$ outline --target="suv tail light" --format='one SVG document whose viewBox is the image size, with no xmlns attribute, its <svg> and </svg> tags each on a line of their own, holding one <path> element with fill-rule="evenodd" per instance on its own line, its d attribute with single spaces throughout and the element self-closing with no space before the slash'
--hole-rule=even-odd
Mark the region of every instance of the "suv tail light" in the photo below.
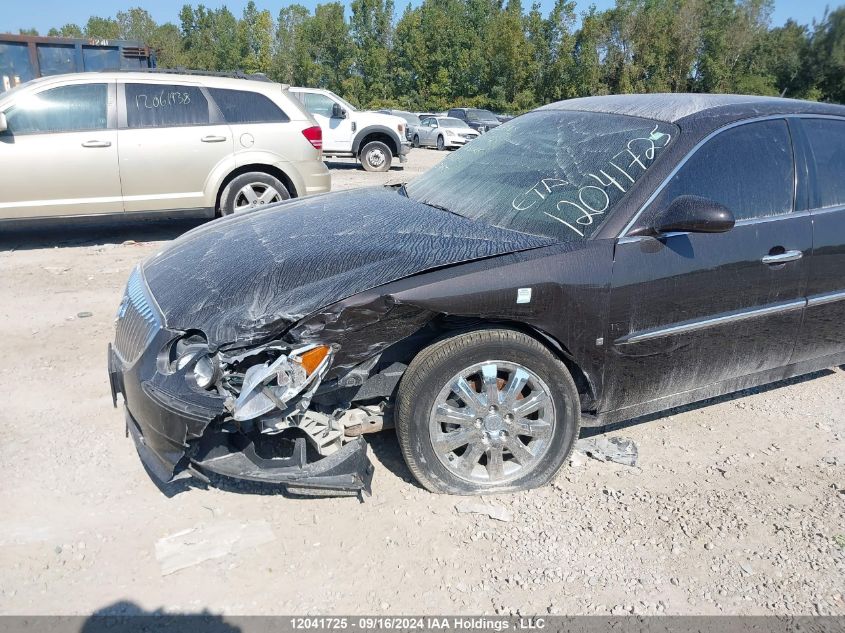
<svg viewBox="0 0 845 633">
<path fill-rule="evenodd" d="M 305 137 L 316 150 L 321 150 L 323 145 L 322 134 L 322 129 L 318 126 L 313 126 L 303 130 L 302 133 Z"/>
</svg>

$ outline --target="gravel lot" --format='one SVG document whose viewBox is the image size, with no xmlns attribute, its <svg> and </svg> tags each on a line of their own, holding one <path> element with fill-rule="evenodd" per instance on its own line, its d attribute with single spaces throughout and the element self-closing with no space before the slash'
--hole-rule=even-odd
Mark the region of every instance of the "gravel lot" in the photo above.
<svg viewBox="0 0 845 633">
<path fill-rule="evenodd" d="M 616 428 L 608 434 L 634 439 L 639 449 L 639 464 L 634 468 L 577 455 L 552 486 L 529 492 L 469 500 L 492 506 L 504 521 L 455 509 L 468 500 L 432 495 L 412 483 L 392 433 L 369 437 L 376 469 L 372 497 L 362 504 L 355 498 L 316 499 L 287 496 L 253 488 L 214 489 L 174 488 L 163 494 L 148 477 L 124 432 L 122 410 L 112 408 L 105 363 L 115 311 L 130 269 L 192 224 L 182 222 L 117 227 L 89 226 L 58 230 L 5 231 L 0 238 L 0 332 L 4 344 L 0 378 L 7 404 L 0 413 L 0 570 L 0 614 L 81 614 L 123 611 L 130 603 L 144 610 L 238 614 L 374 613 L 761 614 L 845 614 L 845 372 L 840 368 Z M 444 156 L 432 150 L 414 150 L 404 171 L 368 175 L 348 163 L 332 163 L 335 189 L 400 180 L 425 170 Z M 236 553 L 209 552 L 208 544 L 223 542 Z M 191 557 L 218 555 L 195 565 Z M 180 562 L 187 567 L 164 575 Z"/>
</svg>

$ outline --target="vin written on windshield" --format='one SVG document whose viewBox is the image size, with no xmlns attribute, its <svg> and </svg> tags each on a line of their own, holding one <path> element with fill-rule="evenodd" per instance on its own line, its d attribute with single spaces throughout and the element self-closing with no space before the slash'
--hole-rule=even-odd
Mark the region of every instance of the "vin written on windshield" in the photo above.
<svg viewBox="0 0 845 633">
<path fill-rule="evenodd" d="M 553 212 L 543 211 L 545 215 L 558 221 L 583 238 L 586 228 L 593 225 L 596 217 L 604 215 L 613 203 L 627 190 L 655 159 L 658 151 L 666 147 L 671 140 L 671 134 L 659 131 L 656 124 L 648 136 L 630 139 L 625 145 L 624 149 L 611 157 L 607 164 L 593 173 L 588 173 L 585 182 L 573 189 L 573 183 L 557 178 L 544 178 L 529 190 L 517 196 L 511 204 L 516 211 L 524 211 L 550 200 L 555 203 Z"/>
<path fill-rule="evenodd" d="M 497 226 L 567 241 L 585 239 L 599 227 L 621 199 L 658 158 L 678 133 L 675 126 L 639 118 L 598 113 L 550 110 L 530 113 L 484 135 L 408 186 L 409 197 Z"/>
</svg>

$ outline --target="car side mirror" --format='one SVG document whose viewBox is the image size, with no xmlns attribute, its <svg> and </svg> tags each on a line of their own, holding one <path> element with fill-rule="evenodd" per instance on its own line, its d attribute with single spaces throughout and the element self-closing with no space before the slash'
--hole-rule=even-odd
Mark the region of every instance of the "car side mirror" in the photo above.
<svg viewBox="0 0 845 633">
<path fill-rule="evenodd" d="M 627 235 L 631 236 L 640 235 L 657 235 L 675 232 L 706 233 L 721 233 L 731 230 L 735 224 L 735 216 L 728 208 L 717 202 L 704 197 L 689 195 L 676 197 L 657 219 L 652 227 L 644 227 L 630 231 Z"/>
<path fill-rule="evenodd" d="M 0 133 L 6 132 L 8 129 L 8 125 L 5 113 L 0 112 Z"/>
<path fill-rule="evenodd" d="M 338 103 L 334 103 L 332 107 L 332 118 L 338 118 L 342 119 L 346 118 L 346 111 Z"/>
</svg>

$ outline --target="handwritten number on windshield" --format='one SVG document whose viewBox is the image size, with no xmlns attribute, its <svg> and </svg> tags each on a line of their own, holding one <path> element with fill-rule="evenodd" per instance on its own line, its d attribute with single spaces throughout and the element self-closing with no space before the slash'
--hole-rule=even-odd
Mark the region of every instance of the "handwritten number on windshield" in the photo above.
<svg viewBox="0 0 845 633">
<path fill-rule="evenodd" d="M 611 205 L 611 199 L 608 190 L 615 195 L 623 195 L 636 180 L 635 176 L 644 172 L 654 159 L 658 150 L 667 146 L 671 140 L 671 134 L 659 132 L 656 124 L 647 137 L 640 137 L 629 139 L 622 150 L 614 155 L 608 162 L 608 166 L 586 176 L 588 184 L 583 185 L 575 192 L 576 200 L 561 200 L 556 203 L 557 214 L 542 212 L 547 216 L 563 224 L 580 236 L 584 237 L 584 227 L 594 224 L 594 217 L 603 215 Z M 515 210 L 524 211 L 543 202 L 553 194 L 553 190 L 570 184 L 568 181 L 556 178 L 545 178 L 530 189 L 514 199 L 512 205 Z M 572 209 L 577 213 L 572 219 Z"/>
<path fill-rule="evenodd" d="M 530 189 L 513 200 L 512 204 L 514 209 L 520 211 L 524 211 L 543 201 L 551 194 L 553 189 L 565 186 L 570 184 L 568 181 L 555 178 L 545 178 Z"/>
</svg>

